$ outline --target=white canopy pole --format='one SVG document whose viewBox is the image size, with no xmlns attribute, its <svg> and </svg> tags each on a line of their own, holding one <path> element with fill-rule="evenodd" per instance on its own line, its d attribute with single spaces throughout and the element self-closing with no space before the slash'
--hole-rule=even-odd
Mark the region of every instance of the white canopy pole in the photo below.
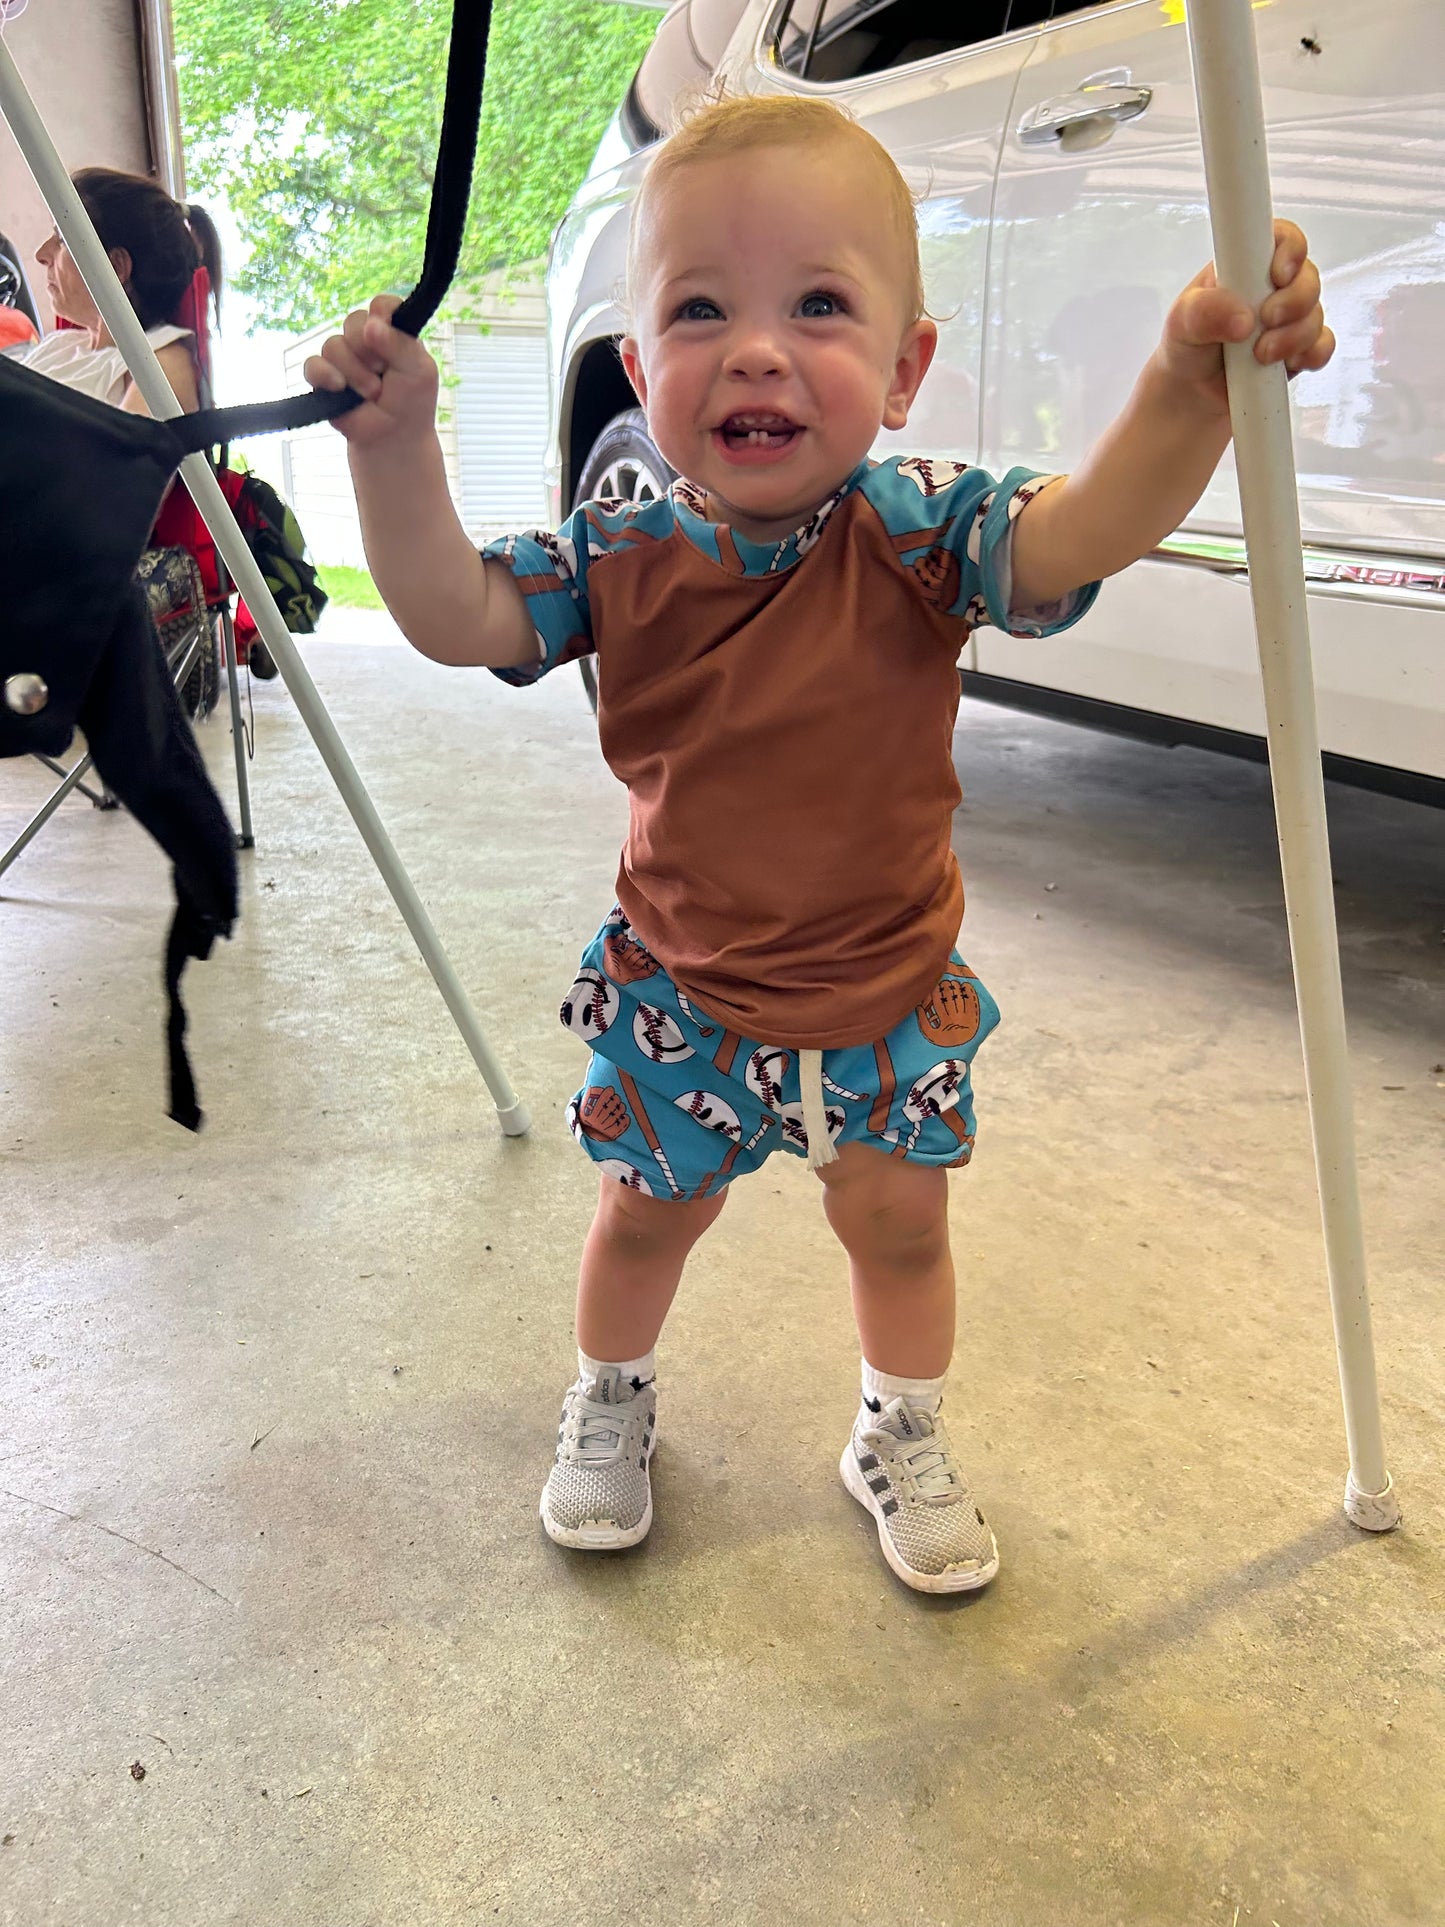
<svg viewBox="0 0 1445 1927">
<path fill-rule="evenodd" d="M 1224 347 L 1225 363 L 1265 703 L 1270 762 L 1350 1464 L 1343 1503 L 1349 1519 L 1365 1529 L 1384 1532 L 1399 1523 L 1399 1507 L 1384 1460 L 1356 1169 L 1352 1105 L 1305 592 L 1300 524 L 1285 369 L 1255 360 L 1253 339 Z M 1259 67 L 1249 0 L 1188 0 L 1187 17 L 1219 282 L 1258 307 L 1271 291 L 1272 212 Z"/>
<path fill-rule="evenodd" d="M 280 614 L 203 452 L 187 456 L 180 467 L 186 484 L 285 679 L 286 685 L 496 1104 L 501 1130 L 510 1137 L 527 1133 L 531 1119 L 486 1036 L 462 984 L 354 766 Z M 180 412 L 174 395 L 0 34 L 0 111 L 19 145 L 63 238 L 152 416 L 165 419 Z"/>
</svg>

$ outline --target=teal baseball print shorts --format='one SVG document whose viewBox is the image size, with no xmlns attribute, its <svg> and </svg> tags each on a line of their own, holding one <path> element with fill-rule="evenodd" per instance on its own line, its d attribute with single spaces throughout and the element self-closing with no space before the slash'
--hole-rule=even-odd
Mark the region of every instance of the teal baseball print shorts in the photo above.
<svg viewBox="0 0 1445 1927">
<path fill-rule="evenodd" d="M 561 1023 L 591 1046 L 586 1082 L 568 1106 L 568 1127 L 604 1176 L 663 1200 L 699 1199 L 718 1194 L 737 1176 L 757 1170 L 777 1148 L 807 1158 L 809 1149 L 803 1114 L 798 1049 L 739 1036 L 692 1004 L 634 934 L 621 910 L 615 908 L 587 950 L 560 1012 Z M 823 1106 L 833 1145 L 857 1142 L 913 1162 L 944 1168 L 968 1164 L 976 1136 L 969 1065 L 1000 1016 L 994 1000 L 955 950 L 934 989 L 914 1011 L 876 1043 L 822 1052 Z"/>
</svg>

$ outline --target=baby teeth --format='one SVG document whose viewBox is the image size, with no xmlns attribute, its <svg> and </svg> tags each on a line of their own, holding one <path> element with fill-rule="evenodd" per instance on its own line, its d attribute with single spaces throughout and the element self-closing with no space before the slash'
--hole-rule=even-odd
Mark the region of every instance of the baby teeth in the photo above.
<svg viewBox="0 0 1445 1927">
<path fill-rule="evenodd" d="M 746 426 L 726 427 L 724 431 L 730 440 L 744 445 L 757 446 L 771 445 L 777 438 L 786 436 L 792 432 L 791 426 L 778 425 L 770 427 Z"/>
</svg>

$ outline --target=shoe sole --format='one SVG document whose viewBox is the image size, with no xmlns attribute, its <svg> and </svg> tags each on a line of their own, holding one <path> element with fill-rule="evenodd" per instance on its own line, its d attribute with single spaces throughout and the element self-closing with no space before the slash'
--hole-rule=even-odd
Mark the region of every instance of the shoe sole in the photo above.
<svg viewBox="0 0 1445 1927">
<path fill-rule="evenodd" d="M 906 1565 L 894 1546 L 878 1501 L 864 1479 L 850 1444 L 841 1455 L 839 1470 L 846 1489 L 874 1518 L 882 1552 L 889 1567 L 901 1581 L 912 1589 L 933 1594 L 963 1592 L 982 1588 L 996 1576 L 1000 1563 L 996 1542 L 990 1530 L 991 1560 L 981 1566 L 951 1567 L 938 1574 L 919 1573 Z"/>
<path fill-rule="evenodd" d="M 545 1486 L 539 1506 L 539 1517 L 548 1536 L 555 1543 L 569 1549 L 596 1551 L 609 1551 L 627 1549 L 640 1543 L 648 1535 L 653 1519 L 653 1507 L 650 1486 L 644 1514 L 634 1527 L 622 1528 L 610 1521 L 586 1521 L 580 1527 L 568 1528 L 553 1521 L 547 1510 Z M 656 1449 L 647 1456 L 649 1473 Z"/>
</svg>

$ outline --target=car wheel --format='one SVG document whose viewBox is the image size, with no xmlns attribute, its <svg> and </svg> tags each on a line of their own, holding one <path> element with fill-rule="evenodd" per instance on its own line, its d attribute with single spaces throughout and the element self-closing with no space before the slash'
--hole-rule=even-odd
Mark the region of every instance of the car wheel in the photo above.
<svg viewBox="0 0 1445 1927">
<path fill-rule="evenodd" d="M 660 499 L 676 475 L 659 452 L 648 433 L 644 411 L 636 407 L 619 414 L 602 430 L 582 467 L 575 499 L 577 504 L 591 500 L 619 500 L 642 503 Z M 594 658 L 586 657 L 579 665 L 588 700 L 595 714 L 598 705 Z"/>
</svg>

